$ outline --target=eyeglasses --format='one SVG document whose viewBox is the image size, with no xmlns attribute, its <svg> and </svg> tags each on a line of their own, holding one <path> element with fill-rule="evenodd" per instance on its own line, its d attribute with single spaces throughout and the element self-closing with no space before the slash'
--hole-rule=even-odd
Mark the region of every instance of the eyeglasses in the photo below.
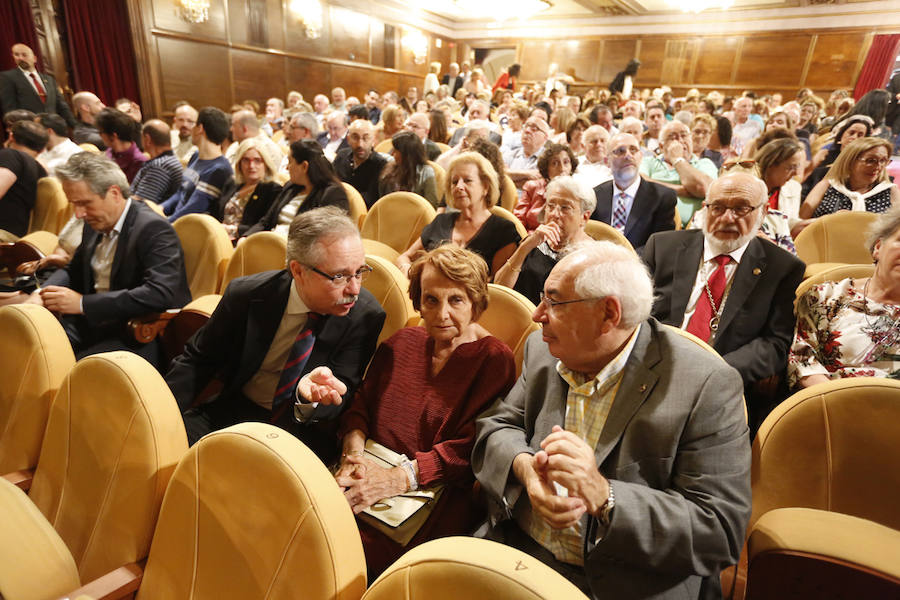
<svg viewBox="0 0 900 600">
<path fill-rule="evenodd" d="M 690 138 L 690 132 L 686 131 L 673 131 L 668 133 L 665 140 L 663 140 L 663 143 L 674 140 L 686 140 Z"/>
<path fill-rule="evenodd" d="M 716 203 L 703 203 L 710 215 L 717 218 L 723 216 L 726 212 L 730 211 L 738 218 L 743 218 L 759 208 L 763 203 L 754 206 L 744 205 L 732 207 Z"/>
<path fill-rule="evenodd" d="M 751 159 L 743 160 L 726 161 L 723 165 L 723 170 L 727 171 L 731 169 L 736 166 L 740 166 L 740 167 L 745 169 L 749 169 L 755 166 L 756 161 Z"/>
<path fill-rule="evenodd" d="M 865 157 L 867 158 L 860 157 L 856 160 L 858 160 L 864 164 L 869 167 L 883 167 L 889 163 L 890 159 L 885 158 Z"/>
<path fill-rule="evenodd" d="M 333 275 L 324 272 L 312 266 L 306 265 L 307 268 L 327 279 L 336 287 L 346 286 L 352 278 L 361 282 L 364 281 L 373 270 L 372 268 L 367 265 L 360 268 L 353 274 L 340 273 Z"/>
<path fill-rule="evenodd" d="M 573 214 L 575 211 L 575 207 L 569 204 L 563 204 L 547 203 L 544 207 L 545 212 L 549 213 L 552 212 L 559 212 L 560 214 L 565 216 Z"/>
<path fill-rule="evenodd" d="M 595 300 L 599 300 L 602 298 L 581 298 L 572 300 L 560 301 L 554 300 L 541 291 L 539 295 L 540 299 L 539 306 L 544 305 L 548 310 L 552 310 L 559 306 L 576 303 Z"/>
</svg>

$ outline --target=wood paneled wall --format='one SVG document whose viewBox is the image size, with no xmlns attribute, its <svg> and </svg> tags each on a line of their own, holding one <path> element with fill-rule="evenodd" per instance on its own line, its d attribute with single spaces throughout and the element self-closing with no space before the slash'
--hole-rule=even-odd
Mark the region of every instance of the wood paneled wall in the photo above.
<svg viewBox="0 0 900 600">
<path fill-rule="evenodd" d="M 444 67 L 455 58 L 455 44 L 450 40 L 420 31 L 427 41 L 428 51 L 424 61 L 416 62 L 413 53 L 402 41 L 410 29 L 399 23 L 391 23 L 323 1 L 323 27 L 319 38 L 309 38 L 286 0 L 210 0 L 209 21 L 199 24 L 188 23 L 178 15 L 175 0 L 128 0 L 145 116 L 169 115 L 176 101 L 187 100 L 197 107 L 212 105 L 226 110 L 233 104 L 252 98 L 262 104 L 271 96 L 285 98 L 288 91 L 299 90 L 310 104 L 316 92 L 329 95 L 332 88 L 339 85 L 345 88 L 348 94 L 360 97 L 371 87 L 380 91 L 395 90 L 403 96 L 410 85 L 421 89 L 429 62 L 438 60 Z M 393 29 L 393 39 L 385 37 Z"/>
<path fill-rule="evenodd" d="M 852 29 L 749 34 L 726 36 L 622 36 L 571 40 L 525 40 L 518 42 L 517 57 L 522 66 L 522 81 L 545 80 L 552 62 L 576 78 L 575 90 L 579 92 L 595 86 L 605 88 L 630 59 L 637 58 L 642 62 L 635 84 L 639 88 L 669 85 L 678 95 L 695 86 L 702 91 L 718 90 L 725 94 L 751 89 L 761 93 L 780 92 L 791 98 L 800 87 L 809 87 L 823 95 L 837 88 L 853 88 L 871 42 L 874 31 L 867 29 Z M 469 45 L 484 45 L 467 39 Z M 496 42 L 497 46 L 510 45 Z"/>
</svg>

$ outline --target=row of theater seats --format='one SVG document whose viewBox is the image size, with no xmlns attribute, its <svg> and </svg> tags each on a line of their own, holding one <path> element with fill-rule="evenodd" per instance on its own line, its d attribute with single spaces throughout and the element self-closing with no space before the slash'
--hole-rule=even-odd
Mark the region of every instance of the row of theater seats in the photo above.
<svg viewBox="0 0 900 600">
<path fill-rule="evenodd" d="M 452 537 L 419 547 L 397 562 L 367 589 L 364 554 L 353 514 L 327 468 L 298 440 L 269 424 L 245 423 L 209 435 L 189 449 L 176 403 L 162 378 L 150 364 L 132 353 L 112 352 L 84 358 L 67 372 L 49 409 L 45 435 L 33 477 L 22 472 L 0 477 L 0 595 L 7 600 L 130 598 L 168 599 L 279 598 L 341 599 L 424 598 L 583 598 L 576 589 L 559 575 L 526 554 L 488 541 Z M 43 308 L 18 306 L 6 308 L 37 324 Z M 5 429 L 0 447 L 10 444 Z"/>
</svg>

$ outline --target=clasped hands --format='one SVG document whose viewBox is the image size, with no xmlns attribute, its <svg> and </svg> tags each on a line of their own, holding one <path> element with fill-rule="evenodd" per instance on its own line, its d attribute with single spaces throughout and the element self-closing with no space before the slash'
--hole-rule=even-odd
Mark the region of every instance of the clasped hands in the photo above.
<svg viewBox="0 0 900 600">
<path fill-rule="evenodd" d="M 594 456 L 594 449 L 574 434 L 555 425 L 550 434 L 541 443 L 542 450 L 533 455 L 523 453 L 516 456 L 513 463 L 514 473 L 525 486 L 533 509 L 554 529 L 563 529 L 576 524 L 586 512 L 596 517 L 609 496 L 609 482 L 599 473 Z M 554 483 L 568 489 L 568 496 L 557 495 Z"/>
<path fill-rule="evenodd" d="M 47 286 L 31 293 L 26 302 L 43 306 L 49 310 L 61 314 L 82 314 L 81 300 L 82 295 L 75 291 L 69 288 L 61 286 Z"/>
<path fill-rule="evenodd" d="M 340 486 L 353 511 L 356 515 L 380 500 L 406 492 L 408 488 L 408 480 L 405 472 L 401 467 L 386 468 L 382 467 L 363 455 L 347 454 L 342 459 L 341 465 L 335 476 L 336 483 Z"/>
</svg>

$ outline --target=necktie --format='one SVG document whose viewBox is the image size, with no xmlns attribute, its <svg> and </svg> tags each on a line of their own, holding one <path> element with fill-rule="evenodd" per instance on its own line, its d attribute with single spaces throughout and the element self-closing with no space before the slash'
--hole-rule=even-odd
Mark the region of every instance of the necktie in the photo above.
<svg viewBox="0 0 900 600">
<path fill-rule="evenodd" d="M 617 196 L 612 222 L 612 226 L 621 232 L 624 232 L 627 219 L 626 205 L 628 197 L 623 191 Z"/>
<path fill-rule="evenodd" d="M 685 330 L 708 342 L 711 336 L 711 332 L 715 332 L 718 327 L 719 315 L 721 311 L 721 303 L 726 285 L 725 267 L 731 259 L 729 255 L 719 255 L 714 258 L 718 265 L 705 284 L 698 299 L 695 310 Z"/>
<path fill-rule="evenodd" d="M 308 313 L 307 323 L 298 333 L 288 354 L 273 398 L 272 409 L 272 423 L 277 422 L 288 407 L 292 406 L 295 389 L 300 379 L 315 342 L 315 332 L 314 327 L 319 315 L 312 313 Z"/>
<path fill-rule="evenodd" d="M 42 103 L 46 102 L 46 93 L 45 89 L 39 79 L 34 72 L 31 72 L 30 75 L 35 85 L 38 94 Z"/>
</svg>

